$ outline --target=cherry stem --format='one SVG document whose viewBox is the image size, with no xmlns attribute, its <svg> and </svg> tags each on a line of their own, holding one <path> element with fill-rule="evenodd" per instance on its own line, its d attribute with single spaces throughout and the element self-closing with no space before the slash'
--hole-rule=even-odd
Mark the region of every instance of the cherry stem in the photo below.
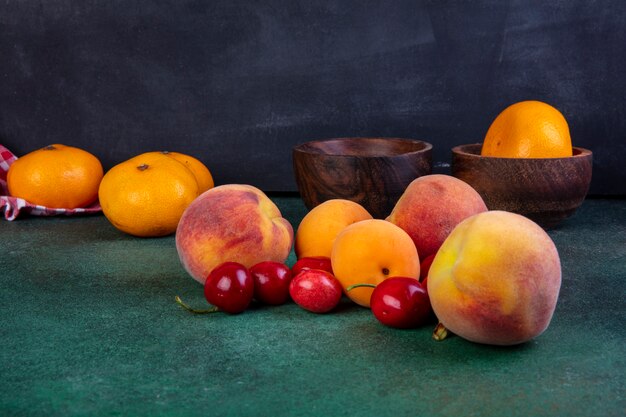
<svg viewBox="0 0 626 417">
<path fill-rule="evenodd" d="M 440 322 L 439 322 L 435 328 L 432 335 L 432 338 L 437 341 L 441 341 L 447 338 L 449 334 L 449 333 L 445 326 Z"/>
<path fill-rule="evenodd" d="M 358 283 L 347 287 L 346 290 L 348 292 L 355 288 L 365 287 L 374 288 L 377 286 L 375 284 L 365 283 Z"/>
<path fill-rule="evenodd" d="M 217 307 L 211 307 L 210 309 L 202 310 L 198 310 L 193 308 L 189 306 L 180 299 L 179 295 L 175 296 L 175 301 L 182 307 L 188 311 L 195 314 L 204 314 L 213 313 L 219 311 Z"/>
</svg>

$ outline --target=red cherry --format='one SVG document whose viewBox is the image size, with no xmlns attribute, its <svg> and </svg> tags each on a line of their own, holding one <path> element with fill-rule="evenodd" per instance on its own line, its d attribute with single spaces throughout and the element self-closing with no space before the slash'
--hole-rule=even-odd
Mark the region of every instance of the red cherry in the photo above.
<svg viewBox="0 0 626 417">
<path fill-rule="evenodd" d="M 250 270 L 254 283 L 254 298 L 260 302 L 271 305 L 279 305 L 285 303 L 289 297 L 289 287 L 292 277 L 292 273 L 289 267 L 282 263 L 271 261 L 264 261 L 252 266 Z"/>
<path fill-rule="evenodd" d="M 218 311 L 223 311 L 227 313 L 234 314 L 242 312 L 246 309 L 252 300 L 254 291 L 254 282 L 250 273 L 246 267 L 241 264 L 233 262 L 226 262 L 219 265 L 209 273 L 204 285 L 204 294 L 206 299 L 213 307 L 203 310 L 194 309 L 183 302 L 178 295 L 174 300 L 181 306 L 192 313 L 201 314 L 212 313 Z"/>
<path fill-rule="evenodd" d="M 245 310 L 252 300 L 254 288 L 254 282 L 247 268 L 241 264 L 234 262 L 225 262 L 211 271 L 205 282 L 204 289 L 204 294 L 207 301 L 222 311 L 233 314 L 239 313 Z"/>
<path fill-rule="evenodd" d="M 333 274 L 333 272 L 330 257 L 318 256 L 316 257 L 305 257 L 298 259 L 292 268 L 292 276 L 294 277 L 298 275 L 302 270 L 309 269 L 317 269 L 326 271 Z"/>
<path fill-rule="evenodd" d="M 376 318 L 382 323 L 388 326 L 400 328 L 411 328 L 426 324 L 431 319 L 431 307 L 427 292 L 423 285 L 413 278 L 401 277 L 395 277 L 386 280 L 379 284 L 372 294 L 371 307 Z"/>
<path fill-rule="evenodd" d="M 330 273 L 326 271 L 315 269 L 305 269 L 292 279 L 289 289 L 290 294 L 295 303 L 304 309 L 316 313 L 325 313 L 335 308 L 338 304 L 342 296 L 342 287 L 339 281 Z"/>
<path fill-rule="evenodd" d="M 422 261 L 420 267 L 420 282 L 424 282 L 427 277 L 431 266 L 435 256 L 435 254 L 431 254 Z"/>
<path fill-rule="evenodd" d="M 397 328 L 414 328 L 425 324 L 429 322 L 431 318 L 431 305 L 425 288 L 417 279 L 406 277 L 389 277 L 375 287 L 371 297 L 370 304 L 371 309 L 375 317 L 384 325 Z M 359 286 L 374 286 L 370 284 L 357 284 L 348 288 L 348 291 Z"/>
</svg>

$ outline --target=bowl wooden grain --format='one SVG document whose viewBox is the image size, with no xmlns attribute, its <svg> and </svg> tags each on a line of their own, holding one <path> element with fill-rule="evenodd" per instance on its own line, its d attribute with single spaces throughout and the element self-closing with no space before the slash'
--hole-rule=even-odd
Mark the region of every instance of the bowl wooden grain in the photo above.
<svg viewBox="0 0 626 417">
<path fill-rule="evenodd" d="M 588 192 L 592 174 L 592 151 L 577 147 L 573 147 L 573 156 L 560 158 L 505 158 L 480 156 L 482 143 L 456 146 L 452 150 L 452 175 L 466 182 L 476 189 L 490 210 L 504 210 L 524 215 L 547 229 L 552 228 L 574 213 L 584 200 Z"/>
<path fill-rule="evenodd" d="M 430 174 L 432 170 L 432 144 L 423 141 L 398 138 L 374 138 L 355 137 L 311 141 L 295 146 L 292 153 L 295 178 L 299 192 L 307 208 L 311 209 L 323 202 L 332 199 L 346 199 L 359 203 L 376 218 L 384 218 L 389 214 L 409 183 L 419 176 Z"/>
</svg>

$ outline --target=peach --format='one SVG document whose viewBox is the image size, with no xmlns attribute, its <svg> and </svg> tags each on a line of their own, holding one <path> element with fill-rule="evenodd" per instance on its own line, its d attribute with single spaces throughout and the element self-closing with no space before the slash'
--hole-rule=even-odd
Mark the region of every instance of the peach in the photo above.
<svg viewBox="0 0 626 417">
<path fill-rule="evenodd" d="M 420 177 L 411 182 L 396 204 L 387 220 L 395 224 L 407 232 L 413 240 L 418 251 L 420 258 L 424 259 L 435 253 L 455 226 L 467 217 L 488 210 L 481 196 L 469 185 L 463 181 L 448 175 L 434 174 Z"/>
<path fill-rule="evenodd" d="M 282 217 L 278 207 L 260 190 L 250 185 L 228 184 L 209 189 L 194 200 L 183 213 L 176 231 L 176 246 L 182 266 L 198 282 L 203 283 L 210 272 L 218 265 L 227 261 L 238 262 L 249 268 L 255 264 L 264 261 L 285 262 L 291 250 L 293 242 L 293 230 L 289 221 Z"/>
<path fill-rule="evenodd" d="M 466 339 L 474 342 L 498 345 L 510 345 L 522 343 L 539 335 L 548 327 L 555 309 L 561 282 L 561 271 L 559 255 L 553 242 L 544 230 L 534 222 L 520 215 L 503 211 L 490 211 L 472 216 L 457 225 L 445 241 L 435 257 L 429 271 L 427 287 L 434 312 L 445 328 Z"/>
<path fill-rule="evenodd" d="M 358 203 L 349 200 L 341 199 L 332 199 L 324 202 L 315 207 L 305 215 L 300 224 L 295 235 L 295 253 L 298 259 L 305 257 L 315 257 L 322 256 L 330 258 L 333 244 L 336 237 L 344 228 L 358 221 L 372 219 L 370 213 Z"/>
<path fill-rule="evenodd" d="M 376 285 L 388 278 L 401 276 L 419 279 L 420 271 L 420 263 L 417 251 L 414 244 L 409 235 L 400 228 L 389 222 L 379 219 L 370 219 L 357 222 L 343 229 L 336 238 L 331 253 L 331 261 L 333 272 L 342 285 L 345 293 L 354 302 L 365 307 L 369 307 L 373 288 L 362 287 L 346 291 L 350 285 L 363 283 Z"/>
</svg>

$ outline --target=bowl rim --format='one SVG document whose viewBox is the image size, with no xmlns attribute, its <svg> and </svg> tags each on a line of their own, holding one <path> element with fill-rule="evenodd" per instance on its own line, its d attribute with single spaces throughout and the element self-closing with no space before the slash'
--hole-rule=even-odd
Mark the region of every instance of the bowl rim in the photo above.
<svg viewBox="0 0 626 417">
<path fill-rule="evenodd" d="M 349 154 L 336 152 L 334 153 L 311 152 L 303 148 L 308 145 L 309 146 L 320 143 L 329 142 L 354 141 L 354 140 L 367 141 L 375 140 L 376 141 L 405 142 L 425 145 L 422 149 L 395 154 L 392 156 L 408 155 L 424 153 L 432 150 L 433 146 L 431 143 L 417 139 L 397 137 L 387 137 L 381 136 L 377 137 L 371 136 L 357 136 L 353 137 L 345 137 L 327 138 L 307 141 L 298 144 L 293 147 L 293 152 L 298 152 L 311 155 L 316 154 L 328 156 L 344 156 L 348 157 L 355 156 Z M 368 157 L 385 157 L 390 155 L 368 155 Z"/>
<path fill-rule="evenodd" d="M 559 160 L 564 160 L 572 158 L 586 158 L 592 156 L 592 151 L 585 148 L 574 146 L 572 148 L 573 152 L 573 156 L 542 158 L 514 158 L 508 157 L 486 156 L 466 151 L 468 147 L 482 147 L 482 142 L 476 143 L 466 144 L 454 146 L 452 149 L 452 153 L 456 155 L 461 155 L 476 159 L 506 160 L 542 161 Z"/>
</svg>

